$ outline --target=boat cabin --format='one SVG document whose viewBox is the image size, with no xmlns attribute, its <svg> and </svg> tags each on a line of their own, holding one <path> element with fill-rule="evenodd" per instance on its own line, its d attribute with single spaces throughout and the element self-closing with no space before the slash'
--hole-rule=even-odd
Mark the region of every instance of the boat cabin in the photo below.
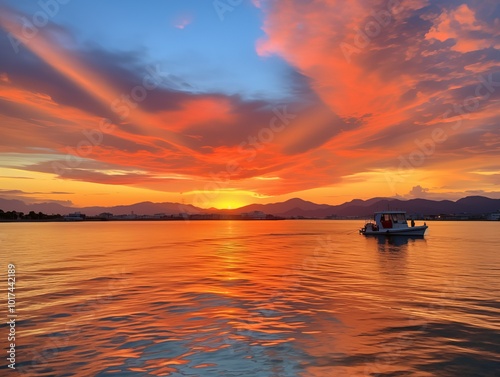
<svg viewBox="0 0 500 377">
<path fill-rule="evenodd" d="M 408 226 L 406 218 L 406 212 L 402 211 L 383 211 L 374 213 L 374 220 L 378 227 L 383 229 L 402 228 L 407 228 Z"/>
</svg>

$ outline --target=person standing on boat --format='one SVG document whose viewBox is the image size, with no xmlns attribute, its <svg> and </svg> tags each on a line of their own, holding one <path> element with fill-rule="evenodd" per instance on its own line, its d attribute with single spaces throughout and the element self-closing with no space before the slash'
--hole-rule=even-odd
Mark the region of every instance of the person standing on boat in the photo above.
<svg viewBox="0 0 500 377">
<path fill-rule="evenodd" d="M 415 225 L 415 223 L 414 219 L 411 219 L 411 227 L 414 227 Z"/>
</svg>

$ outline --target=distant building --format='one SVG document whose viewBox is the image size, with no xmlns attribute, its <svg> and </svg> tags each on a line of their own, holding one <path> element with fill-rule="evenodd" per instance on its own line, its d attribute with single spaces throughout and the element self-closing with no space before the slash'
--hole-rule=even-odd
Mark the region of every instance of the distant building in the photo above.
<svg viewBox="0 0 500 377">
<path fill-rule="evenodd" d="M 128 220 L 132 220 L 137 219 L 137 214 L 136 216 L 133 212 L 130 214 L 125 214 L 119 215 L 112 217 L 115 219 Z"/>
<path fill-rule="evenodd" d="M 264 212 L 260 211 L 251 211 L 253 212 L 241 213 L 241 218 L 246 219 L 266 219 L 266 215 Z"/>
<path fill-rule="evenodd" d="M 113 214 L 108 212 L 105 212 L 98 215 L 98 217 L 102 219 L 111 219 L 113 216 Z"/>
<path fill-rule="evenodd" d="M 76 213 L 71 213 L 65 216 L 64 215 L 64 220 L 67 221 L 82 221 L 85 219 L 86 215 L 79 212 L 74 212 Z"/>
<path fill-rule="evenodd" d="M 194 220 L 220 220 L 220 215 L 218 214 L 191 214 L 189 217 L 189 219 Z"/>
<path fill-rule="evenodd" d="M 492 213 L 487 216 L 487 220 L 494 221 L 500 221 L 500 212 L 494 212 L 496 213 Z"/>
</svg>

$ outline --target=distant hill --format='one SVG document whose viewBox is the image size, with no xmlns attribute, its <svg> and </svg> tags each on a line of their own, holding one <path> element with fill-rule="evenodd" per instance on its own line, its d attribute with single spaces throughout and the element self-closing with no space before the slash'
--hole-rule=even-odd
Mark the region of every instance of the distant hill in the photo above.
<svg viewBox="0 0 500 377">
<path fill-rule="evenodd" d="M 57 203 L 48 203 L 26 204 L 22 201 L 18 200 L 14 200 L 4 199 L 0 198 L 0 209 L 7 211 L 14 211 L 28 213 L 31 211 L 47 213 L 48 214 L 64 214 L 76 211 L 74 208 L 63 206 Z"/>
<path fill-rule="evenodd" d="M 259 211 L 271 214 L 279 214 L 283 215 L 289 212 L 298 213 L 312 212 L 324 209 L 325 210 L 332 207 L 331 205 L 322 204 L 318 204 L 297 198 L 293 198 L 284 202 L 273 203 L 269 204 L 253 204 L 245 206 L 232 211 L 244 212 Z"/>
<path fill-rule="evenodd" d="M 64 206 L 57 203 L 41 203 L 28 205 L 19 200 L 0 199 L 0 209 L 7 211 L 15 211 L 27 213 L 30 211 L 41 212 L 48 214 L 66 214 L 78 211 L 91 216 L 106 212 L 116 215 L 134 213 L 140 215 L 152 215 L 160 213 L 170 214 L 189 213 L 239 213 L 255 211 L 259 211 L 277 216 L 288 217 L 296 217 L 301 216 L 311 218 L 323 218 L 327 216 L 354 217 L 372 216 L 373 212 L 388 209 L 395 209 L 404 210 L 410 214 L 430 215 L 449 214 L 461 214 L 478 215 L 490 213 L 500 210 L 500 199 L 495 199 L 479 196 L 470 196 L 455 201 L 445 200 L 439 201 L 424 199 L 416 199 L 404 200 L 389 198 L 374 198 L 367 200 L 356 199 L 339 205 L 318 204 L 297 198 L 291 199 L 284 202 L 265 204 L 253 204 L 232 210 L 203 209 L 190 205 L 166 202 L 162 203 L 144 202 L 134 204 L 108 207 L 87 207 L 79 208 Z"/>
<path fill-rule="evenodd" d="M 459 200 L 455 202 L 447 200 L 439 201 L 423 199 L 416 199 L 404 200 L 389 198 L 374 198 L 367 200 L 356 199 L 340 205 L 333 205 L 317 204 L 299 199 L 292 199 L 282 203 L 264 204 L 265 205 L 256 204 L 240 208 L 244 212 L 257 210 L 278 216 L 289 217 L 295 217 L 299 216 L 308 217 L 322 218 L 333 215 L 343 217 L 355 216 L 358 217 L 371 216 L 374 212 L 388 209 L 394 209 L 403 210 L 410 214 L 432 215 L 447 214 L 458 214 L 465 213 L 475 215 L 490 213 L 500 210 L 500 199 L 494 199 L 477 196 L 470 196 Z"/>
<path fill-rule="evenodd" d="M 133 213 L 143 215 L 153 215 L 158 213 L 173 214 L 178 214 L 183 212 L 188 213 L 205 213 L 209 211 L 190 205 L 186 205 L 178 203 L 172 203 L 166 202 L 162 203 L 144 202 L 128 205 L 124 205 L 108 207 L 97 206 L 91 207 L 80 207 L 82 208 L 63 206 L 57 203 L 41 203 L 28 205 L 19 200 L 9 200 L 0 198 L 0 209 L 7 211 L 14 211 L 28 213 L 29 211 L 42 212 L 48 214 L 61 214 L 63 215 L 75 212 L 80 212 L 92 216 L 107 212 L 117 215 L 122 214 L 128 214 Z"/>
</svg>

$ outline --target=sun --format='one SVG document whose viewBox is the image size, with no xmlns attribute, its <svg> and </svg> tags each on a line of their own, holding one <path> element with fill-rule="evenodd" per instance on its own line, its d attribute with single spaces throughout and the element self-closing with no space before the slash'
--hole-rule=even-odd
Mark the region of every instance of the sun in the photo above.
<svg viewBox="0 0 500 377">
<path fill-rule="evenodd" d="M 219 209 L 229 210 L 233 210 L 241 207 L 247 204 L 234 200 L 229 200 L 225 199 L 227 200 L 221 200 L 220 202 L 216 203 L 214 203 L 214 207 L 218 208 Z"/>
<path fill-rule="evenodd" d="M 222 191 L 215 191 L 208 193 L 203 193 L 203 195 L 207 195 L 202 197 L 207 199 L 203 204 L 203 208 L 213 208 L 221 210 L 236 210 L 252 203 L 252 199 L 254 196 L 252 192 L 245 191 L 241 190 L 231 190 L 227 189 Z M 193 197 L 192 204 L 196 206 L 198 204 L 196 199 L 200 199 L 195 195 L 201 195 L 197 192 Z"/>
<path fill-rule="evenodd" d="M 239 205 L 238 205 L 233 201 L 230 201 L 226 202 L 222 202 L 220 207 L 221 209 L 232 210 L 237 208 L 241 206 Z"/>
</svg>

